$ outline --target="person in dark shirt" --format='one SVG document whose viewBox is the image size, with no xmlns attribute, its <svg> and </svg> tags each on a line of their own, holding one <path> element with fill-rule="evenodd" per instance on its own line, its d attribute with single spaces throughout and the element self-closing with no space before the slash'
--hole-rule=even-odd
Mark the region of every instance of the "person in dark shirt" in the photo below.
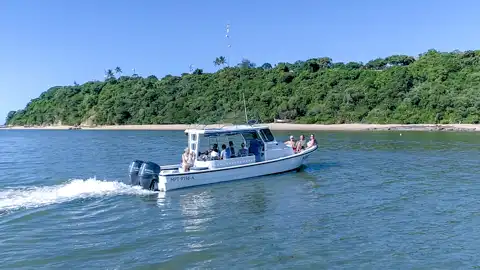
<svg viewBox="0 0 480 270">
<path fill-rule="evenodd" d="M 236 156 L 234 146 L 233 141 L 229 141 L 229 146 L 231 157 L 235 157 Z"/>
<path fill-rule="evenodd" d="M 242 142 L 241 144 L 241 148 L 239 149 L 238 154 L 239 157 L 243 157 L 248 155 L 248 151 L 245 147 L 245 143 Z"/>
<path fill-rule="evenodd" d="M 258 135 L 255 133 L 253 134 L 253 138 L 254 139 L 250 140 L 249 153 L 251 153 L 255 155 L 255 158 L 256 162 L 261 161 L 261 155 L 260 155 L 262 144 L 258 139 Z"/>
</svg>

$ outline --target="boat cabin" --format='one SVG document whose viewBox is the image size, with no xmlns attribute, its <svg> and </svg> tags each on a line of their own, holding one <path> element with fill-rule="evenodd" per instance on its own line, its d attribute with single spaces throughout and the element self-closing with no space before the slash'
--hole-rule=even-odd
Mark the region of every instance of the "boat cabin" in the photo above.
<svg viewBox="0 0 480 270">
<path fill-rule="evenodd" d="M 220 168 L 243 165 L 252 163 L 265 161 L 279 158 L 294 154 L 293 149 L 287 146 L 282 142 L 278 143 L 268 126 L 257 126 L 243 125 L 241 126 L 230 126 L 219 128 L 189 129 L 185 130 L 188 140 L 188 148 L 195 153 L 195 164 L 189 171 L 195 171 Z M 221 157 L 222 150 L 230 147 L 233 149 L 230 157 Z"/>
</svg>

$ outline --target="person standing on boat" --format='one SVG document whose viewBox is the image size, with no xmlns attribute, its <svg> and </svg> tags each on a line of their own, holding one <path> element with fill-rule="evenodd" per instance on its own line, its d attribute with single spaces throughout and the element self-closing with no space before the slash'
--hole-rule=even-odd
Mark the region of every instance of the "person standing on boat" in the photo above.
<svg viewBox="0 0 480 270">
<path fill-rule="evenodd" d="M 262 144 L 258 139 L 258 135 L 255 133 L 253 134 L 253 138 L 254 139 L 250 140 L 249 153 L 251 153 L 255 155 L 255 158 L 256 162 L 262 161 L 261 160 L 261 155 L 260 155 Z"/>
<path fill-rule="evenodd" d="M 190 151 L 188 147 L 187 147 L 182 155 L 182 168 L 184 172 L 190 171 L 188 170 L 192 167 L 193 167 L 195 157 L 194 153 Z"/>
</svg>

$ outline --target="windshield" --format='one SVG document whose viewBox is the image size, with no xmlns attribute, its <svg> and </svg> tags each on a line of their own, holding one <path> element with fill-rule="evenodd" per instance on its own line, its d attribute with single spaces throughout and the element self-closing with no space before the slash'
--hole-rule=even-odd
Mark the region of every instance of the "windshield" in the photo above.
<svg viewBox="0 0 480 270">
<path fill-rule="evenodd" d="M 271 142 L 275 140 L 274 136 L 273 135 L 269 129 L 263 129 L 260 131 L 262 134 L 262 136 L 266 142 Z"/>
</svg>

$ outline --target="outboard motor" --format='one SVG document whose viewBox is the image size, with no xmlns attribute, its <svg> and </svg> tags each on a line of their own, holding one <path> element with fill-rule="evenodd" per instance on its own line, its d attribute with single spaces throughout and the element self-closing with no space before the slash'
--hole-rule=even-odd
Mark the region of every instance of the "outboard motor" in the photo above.
<svg viewBox="0 0 480 270">
<path fill-rule="evenodd" d="M 131 183 L 131 185 L 140 185 L 138 174 L 141 166 L 144 162 L 140 160 L 135 160 L 130 164 L 129 169 L 129 175 Z"/>
<path fill-rule="evenodd" d="M 146 162 L 141 165 L 138 175 L 140 183 L 140 184 L 144 189 L 151 190 L 155 190 L 155 186 L 156 182 L 158 187 L 160 168 L 160 166 L 159 165 L 153 162 Z"/>
</svg>

